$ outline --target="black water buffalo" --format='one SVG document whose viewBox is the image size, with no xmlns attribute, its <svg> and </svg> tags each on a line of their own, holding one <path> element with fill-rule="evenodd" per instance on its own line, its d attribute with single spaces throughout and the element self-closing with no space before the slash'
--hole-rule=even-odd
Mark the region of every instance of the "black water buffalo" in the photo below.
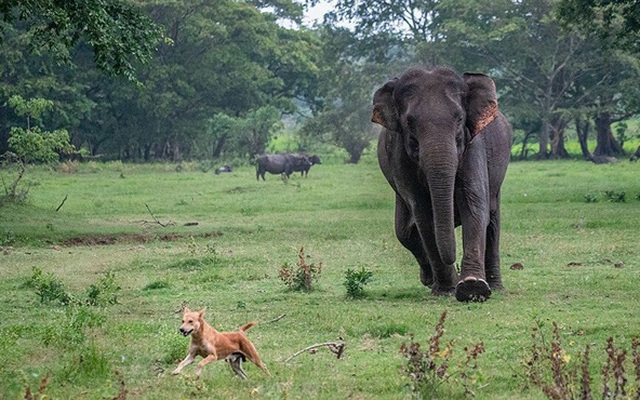
<svg viewBox="0 0 640 400">
<path fill-rule="evenodd" d="M 256 179 L 259 180 L 261 176 L 264 181 L 265 179 L 265 173 L 268 172 L 272 174 L 280 174 L 288 178 L 294 172 L 301 172 L 305 177 L 313 164 L 321 164 L 320 158 L 316 155 L 309 157 L 302 154 L 286 153 L 284 154 L 267 154 L 259 156 L 256 160 Z"/>
<path fill-rule="evenodd" d="M 288 154 L 292 163 L 292 167 L 294 172 L 301 172 L 301 176 L 307 176 L 310 169 L 312 165 L 318 164 L 322 164 L 319 156 L 315 155 L 309 156 L 302 154 Z"/>
<path fill-rule="evenodd" d="M 265 173 L 268 172 L 271 174 L 283 174 L 288 178 L 293 171 L 293 169 L 290 161 L 286 154 L 264 154 L 256 158 L 256 178 L 258 181 L 261 176 L 264 182 L 265 179 Z"/>
</svg>

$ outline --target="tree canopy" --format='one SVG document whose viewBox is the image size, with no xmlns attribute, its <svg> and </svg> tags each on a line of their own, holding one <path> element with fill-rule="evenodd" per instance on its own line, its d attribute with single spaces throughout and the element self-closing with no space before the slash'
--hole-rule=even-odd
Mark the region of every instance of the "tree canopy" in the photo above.
<svg viewBox="0 0 640 400">
<path fill-rule="evenodd" d="M 124 0 L 68 0 L 64 1 L 44 0 L 5 0 L 0 5 L 0 15 L 5 22 L 11 22 L 17 19 L 25 23 L 32 38 L 29 44 L 36 51 L 43 48 L 56 55 L 63 60 L 69 62 L 75 47 L 81 40 L 87 43 L 93 50 L 95 64 L 100 68 L 111 73 L 125 76 L 130 79 L 134 79 L 135 63 L 140 62 L 147 62 L 152 58 L 156 46 L 161 38 L 161 28 L 137 7 Z"/>
<path fill-rule="evenodd" d="M 39 123 L 48 131 L 67 130 L 72 143 L 86 154 L 111 159 L 134 160 L 232 159 L 244 162 L 267 149 L 271 140 L 284 134 L 293 137 L 294 149 L 314 151 L 313 147 L 337 146 L 347 151 L 347 162 L 358 162 L 377 134 L 369 121 L 372 92 L 389 78 L 413 64 L 450 66 L 458 70 L 489 73 L 497 83 L 501 106 L 513 124 L 521 157 L 536 153 L 540 159 L 568 156 L 564 143 L 571 137 L 581 138 L 585 158 L 601 155 L 620 155 L 623 149 L 614 134 L 613 124 L 635 116 L 640 110 L 637 82 L 640 77 L 638 54 L 638 5 L 632 1 L 521 0 L 397 0 L 336 0 L 324 23 L 309 28 L 301 24 L 305 8 L 317 2 L 313 0 L 224 0 L 212 1 L 163 0 L 7 1 L 0 3 L 0 154 L 8 150 L 12 127 L 21 126 L 23 119 L 7 101 L 15 95 L 27 99 L 44 98 L 52 101 L 57 112 L 44 115 Z M 594 131 L 598 146 L 593 151 L 585 148 L 589 132 Z"/>
<path fill-rule="evenodd" d="M 565 24 L 576 26 L 586 32 L 595 32 L 607 42 L 612 43 L 623 50 L 637 53 L 640 52 L 640 3 L 635 0 L 561 0 L 558 9 L 558 14 Z"/>
</svg>

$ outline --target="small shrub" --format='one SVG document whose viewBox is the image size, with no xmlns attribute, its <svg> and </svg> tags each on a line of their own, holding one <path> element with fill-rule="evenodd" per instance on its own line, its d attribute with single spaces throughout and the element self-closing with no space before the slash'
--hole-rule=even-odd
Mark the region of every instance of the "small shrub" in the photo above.
<svg viewBox="0 0 640 400">
<path fill-rule="evenodd" d="M 621 202 L 626 202 L 626 193 L 623 191 L 618 192 L 614 191 L 605 191 L 605 196 L 607 197 L 607 201 L 612 202 L 618 203 Z"/>
<path fill-rule="evenodd" d="M 89 340 L 90 336 L 89 334 L 91 330 L 101 328 L 106 321 L 106 317 L 102 314 L 94 311 L 86 306 L 72 306 L 65 309 L 64 318 L 49 325 L 42 331 L 42 341 L 47 347 L 52 345 L 68 349 L 73 349 L 79 345 L 84 344 Z"/>
<path fill-rule="evenodd" d="M 473 389 L 474 385 L 479 382 L 481 376 L 477 367 L 477 359 L 485 350 L 484 345 L 481 341 L 471 348 L 464 347 L 465 359 L 457 363 L 452 363 L 454 351 L 454 341 L 452 340 L 443 346 L 441 342 L 444 335 L 444 324 L 447 313 L 446 309 L 441 315 L 439 321 L 435 327 L 435 331 L 429 340 L 429 349 L 422 352 L 420 343 L 414 341 L 412 335 L 410 344 L 402 343 L 401 352 L 408 362 L 403 369 L 405 374 L 411 381 L 411 391 L 419 398 L 438 398 L 442 385 L 460 383 L 463 389 L 465 398 L 475 396 Z"/>
<path fill-rule="evenodd" d="M 587 203 L 594 203 L 598 202 L 598 196 L 590 192 L 584 195 L 584 201 Z"/>
<path fill-rule="evenodd" d="M 88 305 L 95 306 L 104 306 L 116 304 L 118 303 L 117 295 L 121 288 L 115 281 L 115 272 L 107 271 L 104 276 L 95 284 L 89 286 L 86 291 L 86 301 Z"/>
<path fill-rule="evenodd" d="M 307 263 L 303 247 L 301 247 L 298 254 L 298 261 L 294 267 L 288 263 L 283 264 L 280 269 L 278 275 L 288 288 L 295 291 L 304 291 L 308 292 L 312 291 L 312 283 L 318 280 L 321 274 L 322 266 L 321 262 L 317 265 Z"/>
<path fill-rule="evenodd" d="M 69 381 L 74 382 L 91 380 L 106 379 L 112 375 L 112 371 L 108 356 L 94 343 L 90 342 L 73 352 L 73 356 L 66 363 L 60 372 L 60 379 L 64 381 Z"/>
<path fill-rule="evenodd" d="M 372 278 L 373 274 L 372 272 L 367 270 L 363 267 L 358 271 L 356 271 L 349 269 L 346 271 L 344 285 L 347 291 L 347 296 L 351 298 L 360 298 L 364 296 L 364 286 L 370 282 Z"/>
<path fill-rule="evenodd" d="M 59 279 L 54 276 L 51 272 L 45 273 L 38 267 L 33 267 L 31 276 L 24 282 L 24 287 L 34 289 L 41 303 L 46 304 L 50 304 L 57 303 L 64 306 L 84 304 L 92 306 L 106 306 L 118 303 L 117 297 L 118 293 L 121 289 L 117 284 L 115 280 L 115 274 L 109 271 L 96 283 L 89 286 L 85 291 L 85 296 L 76 297 L 66 290 L 65 284 Z"/>
<path fill-rule="evenodd" d="M 32 275 L 27 282 L 25 286 L 34 288 L 37 296 L 42 304 L 59 303 L 66 306 L 70 304 L 72 300 L 72 296 L 66 289 L 64 283 L 57 278 L 50 272 L 45 274 L 39 267 L 33 267 L 32 270 L 33 271 Z"/>
</svg>

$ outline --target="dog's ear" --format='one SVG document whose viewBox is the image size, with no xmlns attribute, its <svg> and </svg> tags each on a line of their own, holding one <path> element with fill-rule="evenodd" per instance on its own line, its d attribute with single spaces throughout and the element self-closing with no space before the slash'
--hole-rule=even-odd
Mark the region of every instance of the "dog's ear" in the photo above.
<svg viewBox="0 0 640 400">
<path fill-rule="evenodd" d="M 185 305 L 183 309 L 183 312 L 186 313 L 190 313 L 191 311 L 188 306 Z"/>
<path fill-rule="evenodd" d="M 206 307 L 204 308 L 199 311 L 198 310 L 198 315 L 201 320 L 206 310 Z"/>
</svg>

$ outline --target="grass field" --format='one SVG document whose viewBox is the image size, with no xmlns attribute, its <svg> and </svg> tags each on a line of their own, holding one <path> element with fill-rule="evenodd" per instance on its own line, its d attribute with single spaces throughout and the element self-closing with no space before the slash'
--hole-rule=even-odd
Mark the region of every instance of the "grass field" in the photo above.
<svg viewBox="0 0 640 400">
<path fill-rule="evenodd" d="M 553 322 L 557 322 L 568 368 L 575 367 L 586 343 L 591 345 L 591 364 L 594 392 L 598 393 L 607 337 L 628 350 L 632 339 L 640 336 L 639 283 L 640 162 L 600 166 L 580 161 L 512 163 L 503 190 L 502 265 L 506 290 L 482 304 L 462 304 L 451 298 L 435 298 L 419 282 L 417 265 L 393 234 L 393 195 L 375 164 L 368 159 L 362 165 L 315 165 L 308 178 L 293 177 L 286 185 L 276 175 L 257 183 L 252 167 L 240 167 L 231 174 L 217 175 L 174 165 L 82 164 L 69 173 L 39 169 L 29 170 L 29 178 L 38 184 L 32 188 L 26 205 L 0 207 L 0 398 L 24 398 L 27 386 L 35 394 L 43 377 L 50 376 L 42 392 L 51 398 L 98 399 L 113 398 L 127 391 L 127 398 L 162 399 L 192 398 L 387 399 L 409 398 L 413 396 L 400 347 L 413 336 L 426 349 L 442 311 L 447 311 L 443 344 L 454 340 L 450 373 L 464 356 L 464 347 L 483 341 L 486 351 L 478 357 L 473 383 L 477 399 L 544 399 L 542 391 L 527 381 L 533 327 L 540 326 L 549 341 Z M 206 307 L 206 320 L 219 330 L 231 330 L 253 319 L 259 324 L 247 332 L 274 376 L 268 378 L 256 366 L 244 364 L 250 379 L 241 382 L 222 361 L 205 366 L 202 378 L 196 381 L 192 365 L 179 376 L 169 375 L 186 351 L 188 339 L 177 334 L 183 303 L 194 309 Z M 321 274 L 310 293 L 289 291 L 277 276 L 282 264 L 295 264 L 302 245 L 309 263 L 322 264 Z M 360 300 L 346 298 L 345 272 L 364 268 L 374 275 Z M 285 363 L 285 358 L 310 345 L 340 338 L 347 344 L 343 359 L 338 360 L 324 347 L 314 354 L 304 353 Z M 466 398 L 459 377 L 451 375 L 425 398 Z M 624 192 L 625 202 L 608 201 L 605 191 L 615 200 Z M 71 295 L 63 305 L 60 293 Z M 523 270 L 508 268 L 521 262 Z M 50 286 L 37 286 L 46 279 Z"/>
</svg>

